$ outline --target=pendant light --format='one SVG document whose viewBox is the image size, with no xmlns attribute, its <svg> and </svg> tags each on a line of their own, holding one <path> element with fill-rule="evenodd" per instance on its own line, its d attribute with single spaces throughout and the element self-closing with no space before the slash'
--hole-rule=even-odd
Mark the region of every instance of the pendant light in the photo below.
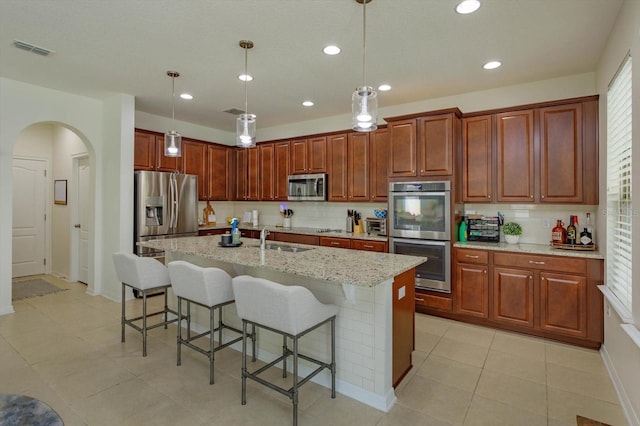
<svg viewBox="0 0 640 426">
<path fill-rule="evenodd" d="M 164 140 L 164 155 L 168 157 L 181 157 L 181 147 L 182 137 L 179 133 L 174 130 L 171 130 L 165 133 Z M 172 128 L 175 128 L 175 108 L 174 104 L 175 94 L 175 78 L 180 76 L 179 72 L 171 71 L 167 71 L 167 75 L 171 77 L 172 81 Z"/>
<path fill-rule="evenodd" d="M 377 129 L 377 117 L 378 113 L 377 100 L 377 93 L 370 87 L 366 85 L 366 4 L 373 0 L 354 0 L 358 3 L 363 5 L 363 84 L 354 91 L 352 97 L 352 129 L 361 132 L 369 132 Z"/>
<path fill-rule="evenodd" d="M 246 148 L 256 147 L 256 115 L 248 113 L 247 88 L 247 82 L 249 79 L 247 71 L 247 51 L 255 46 L 252 41 L 246 40 L 241 40 L 239 43 L 240 47 L 244 49 L 245 53 L 244 81 L 245 97 L 245 105 L 244 112 L 237 117 L 236 122 L 236 146 Z"/>
</svg>

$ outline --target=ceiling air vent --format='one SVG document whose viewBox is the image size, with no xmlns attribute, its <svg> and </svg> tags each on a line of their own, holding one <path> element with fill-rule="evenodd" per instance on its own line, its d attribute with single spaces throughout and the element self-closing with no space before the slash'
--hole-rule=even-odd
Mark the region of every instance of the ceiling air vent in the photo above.
<svg viewBox="0 0 640 426">
<path fill-rule="evenodd" d="M 236 108 L 230 108 L 223 111 L 234 115 L 239 115 L 244 113 L 246 111 Z"/>
<path fill-rule="evenodd" d="M 23 41 L 17 40 L 13 40 L 13 46 L 19 49 L 25 50 L 43 56 L 47 56 L 51 53 L 55 53 L 55 51 L 41 47 Z"/>
</svg>

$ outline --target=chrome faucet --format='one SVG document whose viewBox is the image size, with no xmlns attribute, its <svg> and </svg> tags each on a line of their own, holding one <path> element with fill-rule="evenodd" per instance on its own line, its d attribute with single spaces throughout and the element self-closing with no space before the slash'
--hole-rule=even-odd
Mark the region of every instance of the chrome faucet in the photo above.
<svg viewBox="0 0 640 426">
<path fill-rule="evenodd" d="M 270 233 L 270 231 L 266 229 L 266 227 L 262 229 L 260 233 L 260 246 L 261 250 L 263 250 L 267 247 L 265 247 L 266 242 L 266 238 Z"/>
</svg>

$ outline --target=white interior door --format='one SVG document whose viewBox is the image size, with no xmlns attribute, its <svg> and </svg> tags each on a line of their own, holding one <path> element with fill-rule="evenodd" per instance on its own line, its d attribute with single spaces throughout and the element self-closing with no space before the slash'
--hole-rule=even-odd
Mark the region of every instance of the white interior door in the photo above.
<svg viewBox="0 0 640 426">
<path fill-rule="evenodd" d="M 47 197 L 46 160 L 13 159 L 13 207 L 12 230 L 12 277 L 18 277 L 45 273 L 46 269 L 45 246 L 46 248 L 45 227 L 46 214 L 45 207 L 45 201 Z"/>
<path fill-rule="evenodd" d="M 77 179 L 78 195 L 77 205 L 78 213 L 76 216 L 79 221 L 74 225 L 79 232 L 78 239 L 78 251 L 77 255 L 78 261 L 78 276 L 77 280 L 86 284 L 88 283 L 89 230 L 90 223 L 91 203 L 90 169 L 88 156 L 78 159 Z"/>
</svg>

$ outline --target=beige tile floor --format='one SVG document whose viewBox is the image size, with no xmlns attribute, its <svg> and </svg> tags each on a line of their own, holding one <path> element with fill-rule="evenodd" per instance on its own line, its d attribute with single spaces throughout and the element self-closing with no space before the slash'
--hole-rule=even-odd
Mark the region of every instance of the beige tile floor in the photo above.
<svg viewBox="0 0 640 426">
<path fill-rule="evenodd" d="M 175 327 L 153 329 L 150 333 L 147 358 L 141 357 L 141 336 L 127 327 L 127 343 L 120 343 L 119 304 L 106 299 L 87 295 L 85 286 L 45 276 L 49 280 L 68 291 L 14 302 L 15 314 L 0 316 L 0 392 L 25 394 L 44 400 L 61 415 L 66 425 L 283 425 L 291 424 L 291 405 L 287 398 L 254 383 L 248 385 L 248 405 L 240 405 L 240 355 L 231 348 L 216 354 L 215 385 L 208 385 L 208 367 L 206 357 L 184 349 L 182 367 L 175 366 Z M 384 413 L 339 394 L 333 401 L 328 389 L 310 382 L 300 390 L 300 425 L 532 425 L 573 426 L 577 414 L 614 425 L 627 425 L 615 392 L 598 352 L 544 340 L 464 324 L 439 318 L 416 314 L 416 348 L 413 368 L 397 390 L 398 400 L 389 413 Z M 139 312 L 140 300 L 127 302 L 128 311 Z M 149 299 L 158 306 L 161 297 Z"/>
</svg>

